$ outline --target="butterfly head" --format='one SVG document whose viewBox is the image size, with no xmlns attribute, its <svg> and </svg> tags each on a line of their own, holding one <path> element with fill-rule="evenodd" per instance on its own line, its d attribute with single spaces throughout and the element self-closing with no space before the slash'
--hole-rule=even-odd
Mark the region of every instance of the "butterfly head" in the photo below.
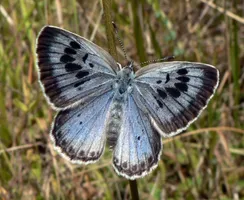
<svg viewBox="0 0 244 200">
<path fill-rule="evenodd" d="M 132 70 L 133 72 L 133 67 L 134 61 L 130 61 L 127 66 L 124 67 L 127 68 L 128 68 Z"/>
</svg>

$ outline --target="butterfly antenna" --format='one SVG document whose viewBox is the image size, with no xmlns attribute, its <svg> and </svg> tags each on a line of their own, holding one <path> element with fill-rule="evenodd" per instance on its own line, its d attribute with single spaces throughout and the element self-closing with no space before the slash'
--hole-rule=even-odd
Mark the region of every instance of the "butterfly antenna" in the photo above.
<svg viewBox="0 0 244 200">
<path fill-rule="evenodd" d="M 118 33 L 118 29 L 115 23 L 113 22 L 112 22 L 116 35 L 117 38 L 119 42 L 121 47 L 124 54 L 125 59 L 128 60 L 127 57 L 127 55 L 125 51 L 124 46 L 120 38 L 119 37 Z"/>
<path fill-rule="evenodd" d="M 159 62 L 162 61 L 169 61 L 174 59 L 176 57 L 174 56 L 167 56 L 167 57 L 160 59 L 153 60 L 149 61 L 147 61 L 140 63 L 141 66 L 146 64 Z"/>
</svg>

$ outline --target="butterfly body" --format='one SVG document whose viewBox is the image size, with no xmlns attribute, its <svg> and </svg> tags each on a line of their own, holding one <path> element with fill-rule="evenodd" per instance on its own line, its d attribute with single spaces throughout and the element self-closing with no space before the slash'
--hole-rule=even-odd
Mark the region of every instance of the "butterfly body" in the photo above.
<svg viewBox="0 0 244 200">
<path fill-rule="evenodd" d="M 121 69 L 117 74 L 115 83 L 113 84 L 114 96 L 112 103 L 111 102 L 110 114 L 107 121 L 107 138 L 108 144 L 112 149 L 116 144 L 116 142 L 118 137 L 118 133 L 120 132 L 122 124 L 122 120 L 125 109 L 126 109 L 125 106 L 128 100 L 128 96 L 129 96 L 133 89 L 133 83 L 135 75 L 132 66 L 133 68 L 133 63 L 129 63 L 131 64 Z"/>
<path fill-rule="evenodd" d="M 66 158 L 74 163 L 88 164 L 97 161 L 101 156 L 107 143 L 113 150 L 113 165 L 116 172 L 129 179 L 143 177 L 156 167 L 160 158 L 162 146 L 161 141 L 161 136 L 168 137 L 176 135 L 185 129 L 196 120 L 213 95 L 217 87 L 219 79 L 219 74 L 217 68 L 206 64 L 181 61 L 158 63 L 151 64 L 135 72 L 133 70 L 133 63 L 121 68 L 111 56 L 106 51 L 84 38 L 65 30 L 51 26 L 45 26 L 37 38 L 37 49 L 39 80 L 48 103 L 58 111 L 53 123 L 50 135 L 56 149 Z"/>
</svg>

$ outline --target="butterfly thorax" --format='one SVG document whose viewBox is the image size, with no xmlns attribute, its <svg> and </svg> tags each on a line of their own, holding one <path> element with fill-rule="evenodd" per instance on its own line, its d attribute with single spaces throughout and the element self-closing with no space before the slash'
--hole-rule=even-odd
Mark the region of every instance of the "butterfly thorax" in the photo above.
<svg viewBox="0 0 244 200">
<path fill-rule="evenodd" d="M 128 99 L 128 95 L 131 93 L 133 88 L 134 74 L 132 67 L 131 66 L 133 65 L 129 65 L 120 70 L 117 74 L 116 80 L 113 86 L 114 91 L 115 91 L 112 103 L 110 107 L 110 112 L 107 122 L 107 128 L 108 144 L 112 149 L 116 144 L 116 140 L 117 142 L 118 135 L 121 129 L 122 121 L 126 103 Z"/>
<path fill-rule="evenodd" d="M 129 94 L 132 90 L 132 86 L 134 77 L 134 73 L 132 67 L 129 65 L 120 70 L 117 74 L 116 81 L 113 86 L 114 90 L 115 88 L 116 93 L 118 92 L 120 94 L 119 96 L 124 94 L 127 91 Z"/>
</svg>

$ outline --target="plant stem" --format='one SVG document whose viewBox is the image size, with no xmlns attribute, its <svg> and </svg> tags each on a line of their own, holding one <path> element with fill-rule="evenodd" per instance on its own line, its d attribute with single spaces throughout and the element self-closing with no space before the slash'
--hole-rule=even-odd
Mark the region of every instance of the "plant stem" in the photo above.
<svg viewBox="0 0 244 200">
<path fill-rule="evenodd" d="M 113 58 L 117 61 L 118 61 L 118 58 L 116 48 L 115 38 L 114 33 L 114 29 L 112 23 L 112 19 L 110 11 L 112 10 L 111 3 L 112 5 L 112 1 L 110 0 L 103 0 L 102 3 L 103 1 L 104 16 L 106 31 L 106 32 L 108 43 L 109 52 Z"/>
<path fill-rule="evenodd" d="M 238 24 L 235 20 L 231 19 L 228 19 L 229 24 L 229 57 L 232 74 L 234 84 L 233 93 L 234 99 L 234 103 L 235 105 L 239 105 L 240 99 L 240 87 L 239 80 L 241 75 L 240 71 L 239 54 L 238 32 Z M 238 122 L 239 117 L 239 113 L 237 109 L 235 112 L 234 110 L 234 115 L 236 126 L 239 126 Z M 237 4 L 234 0 L 232 4 L 234 10 L 237 11 Z"/>
<path fill-rule="evenodd" d="M 137 184 L 136 180 L 129 180 L 130 188 L 131 192 L 132 200 L 139 200 L 139 197 Z"/>
<path fill-rule="evenodd" d="M 132 10 L 133 18 L 133 22 L 134 36 L 136 41 L 136 45 L 137 51 L 139 58 L 140 62 L 143 62 L 147 60 L 147 56 L 145 51 L 143 35 L 142 27 L 140 21 L 140 11 L 142 11 L 142 6 L 140 1 L 138 0 L 131 0 Z"/>
<path fill-rule="evenodd" d="M 108 46 L 110 54 L 116 59 L 114 60 L 118 60 L 118 56 L 117 55 L 115 39 L 114 34 L 114 28 L 112 24 L 112 19 L 110 11 L 112 10 L 111 5 L 111 0 L 104 0 L 102 1 L 103 3 L 104 15 L 106 31 L 108 43 Z M 130 187 L 132 199 L 135 200 L 139 200 L 139 198 L 137 184 L 136 180 L 129 180 Z"/>
</svg>

